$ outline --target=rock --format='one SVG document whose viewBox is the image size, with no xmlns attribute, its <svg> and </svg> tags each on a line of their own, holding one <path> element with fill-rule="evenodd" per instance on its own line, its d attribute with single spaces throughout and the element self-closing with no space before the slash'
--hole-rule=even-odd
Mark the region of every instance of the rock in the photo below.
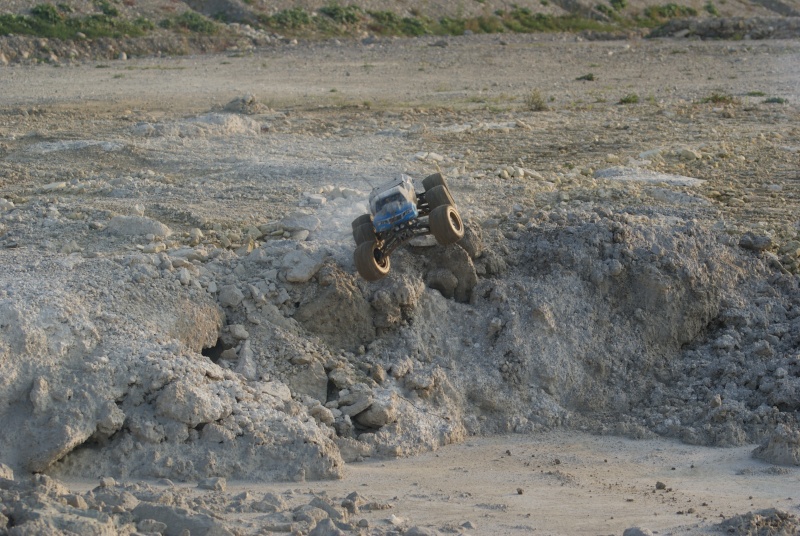
<svg viewBox="0 0 800 536">
<path fill-rule="evenodd" d="M 373 399 L 370 392 L 363 392 L 358 394 L 358 397 L 351 404 L 339 407 L 343 414 L 352 417 L 361 413 L 371 406 L 373 402 Z"/>
<path fill-rule="evenodd" d="M 307 364 L 298 366 L 291 376 L 284 379 L 294 393 L 307 395 L 323 403 L 327 400 L 327 395 L 328 377 L 325 371 L 323 364 L 317 360 L 315 360 Z"/>
<path fill-rule="evenodd" d="M 233 441 L 236 437 L 233 432 L 216 423 L 208 423 L 203 428 L 200 434 L 200 437 L 202 441 L 215 444 L 228 443 Z"/>
<path fill-rule="evenodd" d="M 141 236 L 152 235 L 164 238 L 169 236 L 173 233 L 166 225 L 156 220 L 141 216 L 116 216 L 110 220 L 106 228 L 109 233 L 119 236 Z"/>
<path fill-rule="evenodd" d="M 468 303 L 472 294 L 472 290 L 477 283 L 477 275 L 474 263 L 466 251 L 457 245 L 435 248 L 429 252 L 432 269 L 426 278 L 430 278 L 433 283 L 442 288 L 434 287 L 447 297 L 453 297 L 457 302 Z M 453 281 L 456 282 L 453 288 Z"/>
<path fill-rule="evenodd" d="M 242 375 L 248 380 L 253 381 L 259 379 L 259 371 L 249 339 L 243 342 L 243 343 L 238 355 L 238 362 L 235 371 Z"/>
<path fill-rule="evenodd" d="M 800 466 L 800 430 L 795 430 L 784 424 L 779 424 L 768 437 L 764 444 L 756 448 L 753 452 L 753 457 L 777 465 Z"/>
<path fill-rule="evenodd" d="M 398 402 L 396 393 L 386 390 L 374 391 L 375 398 L 367 410 L 357 415 L 356 419 L 359 424 L 373 428 L 380 428 L 388 424 L 396 421 L 398 417 Z"/>
<path fill-rule="evenodd" d="M 8 480 L 14 480 L 14 473 L 12 469 L 8 466 L 3 463 L 0 463 L 0 478 Z"/>
<path fill-rule="evenodd" d="M 679 158 L 682 160 L 689 161 L 696 160 L 702 158 L 702 155 L 698 152 L 691 149 L 683 148 L 678 153 Z"/>
<path fill-rule="evenodd" d="M 319 497 L 315 497 L 310 501 L 310 505 L 324 510 L 328 515 L 330 519 L 338 521 L 347 521 L 347 512 L 341 508 L 334 506 L 325 500 Z"/>
<path fill-rule="evenodd" d="M 167 525 L 165 536 L 180 536 L 187 530 L 193 536 L 233 536 L 233 533 L 224 526 L 223 522 L 204 514 L 199 514 L 184 508 L 148 503 L 141 503 L 131 512 L 136 523 L 146 520 L 153 520 Z"/>
<path fill-rule="evenodd" d="M 293 316 L 305 329 L 318 336 L 333 347 L 352 349 L 373 340 L 375 336 L 375 329 L 372 309 L 357 286 L 352 275 L 344 272 L 338 268 L 330 268 L 326 266 L 320 273 L 320 278 L 324 278 L 328 284 L 323 287 L 318 287 L 314 296 L 302 302 Z"/>
<path fill-rule="evenodd" d="M 440 532 L 434 529 L 416 526 L 414 526 L 403 532 L 403 536 L 439 536 Z"/>
<path fill-rule="evenodd" d="M 75 508 L 84 510 L 88 508 L 87 501 L 80 495 L 74 494 L 70 494 L 65 496 L 67 504 Z"/>
<path fill-rule="evenodd" d="M 623 536 L 653 536 L 654 533 L 650 530 L 645 528 L 637 527 L 632 527 L 627 529 L 623 532 Z"/>
<path fill-rule="evenodd" d="M 242 324 L 233 324 L 229 326 L 229 331 L 232 337 L 237 340 L 244 340 L 249 339 L 250 335 Z"/>
<path fill-rule="evenodd" d="M 293 512 L 294 521 L 301 521 L 316 524 L 325 519 L 329 519 L 326 511 L 317 507 L 307 504 L 294 509 Z"/>
<path fill-rule="evenodd" d="M 481 227 L 472 221 L 467 221 L 465 224 L 465 230 L 464 235 L 461 240 L 457 243 L 459 247 L 465 250 L 472 260 L 479 258 L 483 253 L 483 239 Z"/>
<path fill-rule="evenodd" d="M 122 511 L 128 511 L 134 509 L 140 502 L 133 494 L 127 491 L 110 489 L 107 488 L 94 491 L 94 501 L 101 502 L 110 508 L 113 508 Z"/>
<path fill-rule="evenodd" d="M 311 232 L 315 231 L 321 226 L 321 221 L 317 216 L 303 212 L 295 212 L 280 221 L 280 226 L 283 230 L 291 233 L 296 231 L 307 230 Z"/>
<path fill-rule="evenodd" d="M 218 298 L 220 305 L 224 307 L 235 308 L 241 303 L 244 298 L 244 294 L 234 285 L 225 285 L 220 290 Z"/>
<path fill-rule="evenodd" d="M 112 488 L 116 486 L 117 484 L 114 478 L 110 477 L 102 477 L 100 480 L 100 487 L 103 488 Z"/>
<path fill-rule="evenodd" d="M 219 477 L 212 477 L 203 480 L 198 483 L 198 489 L 210 490 L 214 491 L 225 492 L 227 483 L 225 478 Z"/>
<path fill-rule="evenodd" d="M 339 450 L 341 455 L 345 462 L 355 462 L 363 459 L 372 456 L 373 452 L 373 447 L 370 445 L 352 438 L 339 436 L 335 438 L 335 442 Z"/>
<path fill-rule="evenodd" d="M 458 284 L 458 278 L 449 270 L 442 268 L 437 268 L 428 272 L 426 279 L 427 286 L 438 291 L 446 298 L 451 299 L 454 297 L 456 288 Z"/>
<path fill-rule="evenodd" d="M 40 414 L 46 412 L 50 405 L 52 400 L 50 395 L 49 384 L 45 378 L 41 377 L 34 378 L 34 380 L 32 388 L 29 394 L 29 398 L 33 406 L 34 412 L 36 414 Z"/>
<path fill-rule="evenodd" d="M 300 250 L 296 250 L 286 254 L 282 260 L 282 265 L 286 270 L 286 280 L 292 283 L 304 283 L 308 281 L 317 273 L 324 263 L 325 259 L 324 254 L 307 252 Z"/>
<path fill-rule="evenodd" d="M 249 115 L 253 115 L 266 112 L 269 108 L 256 100 L 255 95 L 249 94 L 242 97 L 236 98 L 229 102 L 223 109 L 227 112 L 236 113 Z"/>
<path fill-rule="evenodd" d="M 165 523 L 151 519 L 143 519 L 137 523 L 137 529 L 141 532 L 155 533 L 164 534 L 168 527 Z"/>
<path fill-rule="evenodd" d="M 757 235 L 751 232 L 747 232 L 742 235 L 739 242 L 739 246 L 745 249 L 757 252 L 761 252 L 772 247 L 772 238 L 766 235 Z"/>
<path fill-rule="evenodd" d="M 309 409 L 309 414 L 320 422 L 321 422 L 330 426 L 333 425 L 335 417 L 334 416 L 330 409 L 318 404 Z"/>
<path fill-rule="evenodd" d="M 171 418 L 192 428 L 201 423 L 207 423 L 219 420 L 231 413 L 231 406 L 209 391 L 203 384 L 197 385 L 190 382 L 186 379 L 180 379 L 171 383 L 162 390 L 156 401 L 156 414 Z"/>
<path fill-rule="evenodd" d="M 266 513 L 282 512 L 289 508 L 287 503 L 278 495 L 271 492 L 265 494 L 263 498 L 259 501 L 257 501 L 252 504 L 252 508 L 256 511 Z"/>
</svg>

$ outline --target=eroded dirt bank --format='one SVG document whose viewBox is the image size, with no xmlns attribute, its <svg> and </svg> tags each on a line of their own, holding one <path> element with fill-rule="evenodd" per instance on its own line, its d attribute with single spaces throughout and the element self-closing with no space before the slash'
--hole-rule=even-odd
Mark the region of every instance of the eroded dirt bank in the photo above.
<svg viewBox="0 0 800 536">
<path fill-rule="evenodd" d="M 21 482 L 31 471 L 61 478 L 170 479 L 219 486 L 219 478 L 299 482 L 343 477 L 350 463 L 416 455 L 473 437 L 514 432 L 533 439 L 548 431 L 566 429 L 641 439 L 663 437 L 714 447 L 760 446 L 754 455 L 781 468 L 776 479 L 797 479 L 800 323 L 798 189 L 797 41 L 560 43 L 478 36 L 451 40 L 448 47 L 414 39 L 375 46 L 333 44 L 295 47 L 246 57 L 210 56 L 63 67 L 5 67 L 0 85 L 8 97 L 0 114 L 0 242 L 3 268 L 0 296 L 3 421 L 2 458 Z M 394 255 L 391 277 L 371 285 L 354 276 L 350 221 L 363 212 L 370 185 L 403 172 L 419 179 L 441 168 L 470 229 L 464 242 L 444 249 L 422 239 Z M 4 501 L 19 501 L 4 513 L 10 531 L 52 525 L 66 531 L 76 515 L 93 530 L 127 533 L 146 520 L 163 523 L 140 532 L 220 530 L 247 533 L 267 529 L 198 520 L 175 507 L 206 508 L 176 499 L 168 507 L 138 506 L 117 488 L 109 499 L 67 499 L 72 510 L 37 518 L 20 482 L 4 487 Z M 409 534 L 415 519 L 362 526 L 338 510 L 342 500 L 303 505 L 241 506 L 249 512 L 284 512 L 273 529 Z M 156 504 L 164 491 L 127 489 L 136 501 Z M 45 476 L 35 482 L 54 498 L 69 495 Z M 484 531 L 425 520 L 426 530 Z M 774 514 L 787 528 L 796 518 Z M 772 504 L 796 513 L 796 503 Z"/>
</svg>

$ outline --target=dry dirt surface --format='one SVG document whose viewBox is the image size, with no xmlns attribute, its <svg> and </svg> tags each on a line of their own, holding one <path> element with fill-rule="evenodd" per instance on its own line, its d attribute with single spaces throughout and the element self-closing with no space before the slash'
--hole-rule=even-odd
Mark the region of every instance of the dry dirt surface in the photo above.
<svg viewBox="0 0 800 536">
<path fill-rule="evenodd" d="M 797 534 L 800 526 L 800 218 L 800 44 L 797 40 L 721 41 L 666 39 L 585 42 L 573 36 L 492 35 L 269 45 L 246 53 L 0 66 L 0 533 L 17 534 L 476 534 Z M 351 221 L 364 212 L 370 187 L 404 172 L 418 180 L 442 171 L 468 226 L 464 240 L 446 248 L 420 239 L 394 253 L 389 277 L 371 284 L 355 275 Z"/>
</svg>

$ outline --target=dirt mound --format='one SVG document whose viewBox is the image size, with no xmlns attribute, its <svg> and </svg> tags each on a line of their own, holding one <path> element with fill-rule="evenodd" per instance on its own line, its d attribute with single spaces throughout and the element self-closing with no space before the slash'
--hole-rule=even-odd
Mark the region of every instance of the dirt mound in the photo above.
<svg viewBox="0 0 800 536">
<path fill-rule="evenodd" d="M 769 509 L 737 516 L 721 523 L 717 526 L 726 533 L 744 536 L 795 535 L 800 532 L 800 519 L 796 516 L 785 511 L 774 509 Z"/>
</svg>

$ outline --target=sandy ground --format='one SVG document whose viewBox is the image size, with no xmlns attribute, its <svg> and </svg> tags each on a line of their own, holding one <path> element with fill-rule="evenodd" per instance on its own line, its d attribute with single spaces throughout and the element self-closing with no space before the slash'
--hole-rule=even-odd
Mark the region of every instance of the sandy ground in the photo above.
<svg viewBox="0 0 800 536">
<path fill-rule="evenodd" d="M 753 90 L 796 103 L 800 96 L 800 42 L 793 41 L 751 42 L 626 41 L 588 43 L 517 36 L 448 40 L 448 46 L 434 46 L 435 40 L 392 41 L 372 46 L 333 43 L 269 49 L 258 54 L 130 60 L 56 67 L 0 67 L 0 105 L 7 116 L 0 128 L 0 135 L 10 139 L 30 134 L 79 136 L 83 127 L 87 139 L 116 120 L 158 119 L 218 109 L 235 98 L 251 93 L 271 108 L 295 114 L 317 114 L 344 123 L 347 113 L 440 108 L 475 114 L 484 120 L 525 107 L 525 97 L 538 88 L 553 112 L 546 112 L 541 122 L 551 128 L 560 121 L 574 129 L 582 113 L 625 121 L 631 118 L 618 115 L 616 102 L 630 92 L 667 107 L 688 103 L 722 90 L 746 101 Z M 800 514 L 800 472 L 795 468 L 776 468 L 750 458 L 753 445 L 729 449 L 701 448 L 668 441 L 638 441 L 559 432 L 473 439 L 413 458 L 350 464 L 342 481 L 281 484 L 228 483 L 228 493 L 276 491 L 300 499 L 313 492 L 341 498 L 355 490 L 370 500 L 388 502 L 392 508 L 364 515 L 372 527 L 394 522 L 429 527 L 446 533 L 491 534 L 621 534 L 627 527 L 642 526 L 662 534 L 707 533 L 712 525 L 737 514 L 773 507 Z M 744 139 L 770 130 L 770 118 L 761 116 L 741 132 Z M 576 82 L 577 77 L 594 72 L 596 82 Z M 237 523 L 250 530 L 258 523 L 243 517 Z M 91 488 L 95 483 L 71 482 L 75 490 Z"/>
<path fill-rule="evenodd" d="M 371 527 L 418 525 L 448 533 L 508 535 L 538 534 L 557 535 L 620 534 L 629 527 L 643 527 L 659 534 L 708 534 L 712 525 L 745 512 L 776 508 L 797 514 L 799 506 L 800 472 L 796 469 L 778 468 L 751 458 L 752 446 L 724 449 L 691 446 L 672 441 L 627 439 L 563 432 L 475 439 L 412 458 L 349 464 L 344 480 L 287 484 L 270 484 L 229 481 L 226 493 L 231 497 L 247 491 L 256 496 L 270 491 L 288 498 L 289 504 L 307 504 L 310 497 L 326 494 L 330 498 L 344 498 L 354 491 L 371 501 L 387 504 L 388 509 L 357 514 L 356 519 L 367 519 Z M 255 516 L 229 515 L 229 520 L 245 529 L 259 526 Z M 96 482 L 69 482 L 71 490 L 84 492 L 96 486 Z M 660 481 L 665 489 L 656 489 Z M 199 495 L 209 492 L 194 490 Z"/>
</svg>

